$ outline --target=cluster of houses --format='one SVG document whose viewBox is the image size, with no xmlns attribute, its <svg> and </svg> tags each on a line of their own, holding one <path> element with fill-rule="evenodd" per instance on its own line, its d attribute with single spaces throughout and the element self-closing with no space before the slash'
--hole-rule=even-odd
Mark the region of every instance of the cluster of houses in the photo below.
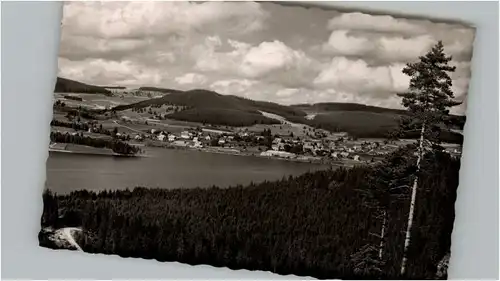
<svg viewBox="0 0 500 281">
<path fill-rule="evenodd" d="M 265 152 L 260 155 L 269 156 L 277 156 L 291 158 L 298 157 L 297 152 L 291 153 L 287 148 L 300 145 L 302 149 L 299 154 L 303 154 L 318 157 L 327 157 L 335 159 L 350 159 L 356 161 L 371 161 L 374 157 L 386 154 L 397 148 L 397 145 L 387 144 L 381 144 L 375 141 L 371 142 L 365 141 L 362 142 L 350 140 L 346 135 L 339 135 L 329 139 L 316 139 L 310 138 L 302 140 L 288 138 L 286 137 L 274 138 L 271 150 Z"/>
<path fill-rule="evenodd" d="M 209 135 L 203 136 L 203 132 L 188 131 L 184 131 L 177 135 L 172 133 L 168 133 L 163 131 L 158 131 L 154 129 L 151 129 L 151 136 L 154 136 L 155 139 L 162 142 L 168 142 L 175 146 L 184 147 L 198 148 L 202 148 L 208 144 L 206 143 L 211 141 L 211 136 Z"/>
<path fill-rule="evenodd" d="M 373 161 L 376 157 L 385 155 L 398 148 L 401 143 L 397 144 L 391 143 L 381 143 L 380 140 L 364 140 L 360 141 L 351 139 L 346 134 L 338 134 L 340 135 L 319 139 L 311 137 L 302 138 L 290 136 L 273 136 L 271 146 L 266 150 L 260 152 L 260 156 L 273 157 L 290 158 L 297 159 L 302 158 L 319 159 L 323 158 L 369 162 Z M 171 146 L 191 148 L 211 148 L 215 147 L 231 149 L 240 152 L 238 148 L 253 146 L 250 142 L 241 143 L 241 139 L 247 139 L 252 138 L 258 141 L 256 143 L 265 138 L 260 134 L 243 131 L 236 133 L 232 132 L 208 129 L 192 129 L 183 131 L 179 133 L 172 133 L 151 129 L 150 133 L 148 137 L 161 142 L 168 142 Z M 137 135 L 135 140 L 142 140 L 145 136 Z M 450 150 L 450 153 L 458 153 L 460 152 L 456 148 Z"/>
</svg>

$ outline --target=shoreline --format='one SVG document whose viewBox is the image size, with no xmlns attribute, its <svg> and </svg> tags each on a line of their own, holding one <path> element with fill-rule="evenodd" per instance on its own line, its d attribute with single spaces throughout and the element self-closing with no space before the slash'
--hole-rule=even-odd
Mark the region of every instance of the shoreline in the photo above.
<svg viewBox="0 0 500 281">
<path fill-rule="evenodd" d="M 207 153 L 230 155 L 234 156 L 253 157 L 275 160 L 321 165 L 352 167 L 359 165 L 371 164 L 361 161 L 355 163 L 352 161 L 348 161 L 324 159 L 305 159 L 300 157 L 292 158 L 273 156 L 261 155 L 262 152 L 257 153 L 236 151 L 237 150 L 208 148 L 196 148 L 164 144 L 150 143 L 144 143 L 139 146 L 150 148 L 155 148 L 177 150 L 183 150 Z M 81 146 L 87 149 L 82 151 L 78 150 L 54 148 L 49 147 L 49 152 L 75 154 L 87 155 L 120 157 L 129 158 L 142 158 L 153 157 L 155 156 L 148 153 L 142 154 L 128 155 L 120 154 L 107 150 L 91 147 Z"/>
<path fill-rule="evenodd" d="M 126 155 L 112 152 L 112 151 L 107 152 L 107 151 L 98 152 L 96 151 L 77 151 L 73 150 L 59 149 L 49 148 L 49 153 L 51 152 L 60 153 L 77 154 L 90 155 L 103 156 L 124 157 L 130 158 L 141 157 L 148 157 L 144 155 Z"/>
<path fill-rule="evenodd" d="M 290 158 L 269 156 L 265 156 L 258 154 L 246 152 L 227 151 L 215 149 L 207 148 L 195 148 L 185 147 L 170 145 L 156 145 L 146 144 L 145 147 L 150 147 L 166 149 L 195 151 L 209 153 L 231 155 L 235 156 L 254 157 L 263 158 L 267 159 L 293 162 L 302 163 L 316 164 L 323 165 L 337 166 L 352 167 L 357 164 L 351 163 L 346 163 L 343 161 L 327 161 L 319 159 L 313 159 L 309 160 L 305 159 Z M 369 164 L 360 161 L 357 165 Z"/>
</svg>

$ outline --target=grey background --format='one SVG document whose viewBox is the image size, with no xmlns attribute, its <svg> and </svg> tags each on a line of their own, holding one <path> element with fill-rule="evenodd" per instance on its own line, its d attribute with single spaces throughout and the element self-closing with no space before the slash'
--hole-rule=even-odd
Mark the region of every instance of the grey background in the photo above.
<svg viewBox="0 0 500 281">
<path fill-rule="evenodd" d="M 192 266 L 175 263 L 163 263 L 140 259 L 125 259 L 115 256 L 94 255 L 68 251 L 55 251 L 38 247 L 37 236 L 42 207 L 41 194 L 45 179 L 45 162 L 48 155 L 48 143 L 49 123 L 51 119 L 52 92 L 56 78 L 60 20 L 62 12 L 60 2 L 2 2 L 2 83 L 1 87 L 2 147 L 1 207 L 2 219 L 2 278 L 50 279 L 67 278 L 116 279 L 154 278 L 173 279 L 185 278 L 194 279 L 291 279 L 263 272 L 234 271 L 206 266 Z M 473 24 L 477 29 L 472 67 L 472 77 L 468 101 L 467 119 L 455 224 L 452 243 L 452 254 L 449 275 L 450 279 L 498 279 L 498 92 L 498 2 L 347 2 L 324 3 L 320 5 L 337 6 L 375 10 L 403 14 L 432 16 L 437 18 L 460 19 Z"/>
</svg>

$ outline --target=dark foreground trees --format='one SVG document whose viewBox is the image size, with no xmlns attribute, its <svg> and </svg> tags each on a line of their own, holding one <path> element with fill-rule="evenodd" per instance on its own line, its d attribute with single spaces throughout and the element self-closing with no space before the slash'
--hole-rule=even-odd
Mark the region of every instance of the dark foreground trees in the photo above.
<svg viewBox="0 0 500 281">
<path fill-rule="evenodd" d="M 378 247 L 379 240 L 369 233 L 379 233 L 382 222 L 372 216 L 374 209 L 364 208 L 366 198 L 357 190 L 370 187 L 367 181 L 376 170 L 371 167 L 358 167 L 350 169 L 342 168 L 311 173 L 276 181 L 222 189 L 217 187 L 173 190 L 138 188 L 133 190 L 107 191 L 96 193 L 84 190 L 65 195 L 56 196 L 48 193 L 44 194 L 44 208 L 43 225 L 80 225 L 87 234 L 81 237 L 78 242 L 85 251 L 93 253 L 115 254 L 126 257 L 152 258 L 161 261 L 175 261 L 191 264 L 207 264 L 235 269 L 265 270 L 281 274 L 307 275 L 322 278 L 362 279 L 367 278 L 399 278 L 407 213 L 402 208 L 407 205 L 396 201 L 388 205 L 383 248 L 384 261 L 379 271 L 359 269 L 360 260 L 365 258 L 366 245 L 372 244 Z M 434 278 L 438 263 L 449 250 L 454 217 L 454 204 L 458 179 L 459 161 L 451 158 L 447 154 L 439 153 L 422 162 L 431 172 L 420 178 L 412 241 L 408 254 L 407 278 L 425 279 Z M 57 207 L 60 212 L 59 217 L 53 214 Z M 375 259 L 379 251 L 373 251 Z"/>
<path fill-rule="evenodd" d="M 423 56 L 419 57 L 419 61 L 415 63 L 408 63 L 402 72 L 411 77 L 408 91 L 404 93 L 399 94 L 402 98 L 402 104 L 407 110 L 408 114 L 407 118 L 403 119 L 402 129 L 419 132 L 416 169 L 412 185 L 412 193 L 410 203 L 403 257 L 401 267 L 401 274 L 404 275 L 406 271 L 408 248 L 410 245 L 412 237 L 412 230 L 415 213 L 417 191 L 419 187 L 418 181 L 425 169 L 421 169 L 421 162 L 426 151 L 433 153 L 443 150 L 441 146 L 441 134 L 443 125 L 450 123 L 449 109 L 462 103 L 456 101 L 452 88 L 452 80 L 449 74 L 455 71 L 455 66 L 449 66 L 452 56 L 446 56 L 442 42 L 440 40 L 428 53 Z"/>
</svg>

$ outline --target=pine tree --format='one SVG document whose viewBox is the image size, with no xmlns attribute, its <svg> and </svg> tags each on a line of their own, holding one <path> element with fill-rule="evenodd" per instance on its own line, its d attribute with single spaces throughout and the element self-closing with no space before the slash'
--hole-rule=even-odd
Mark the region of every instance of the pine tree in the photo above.
<svg viewBox="0 0 500 281">
<path fill-rule="evenodd" d="M 461 104 L 461 103 L 454 100 L 454 95 L 451 89 L 452 81 L 448 73 L 455 71 L 456 67 L 448 65 L 453 57 L 445 55 L 443 45 L 440 40 L 427 54 L 419 57 L 419 61 L 415 63 L 408 63 L 402 72 L 411 77 L 408 92 L 398 94 L 402 99 L 402 104 L 408 111 L 408 117 L 403 119 L 401 128 L 402 132 L 419 132 L 418 147 L 416 165 L 417 169 L 413 180 L 410 207 L 401 267 L 401 275 L 405 275 L 408 256 L 408 250 L 411 240 L 411 233 L 413 222 L 417 188 L 421 166 L 421 162 L 425 151 L 431 151 L 442 150 L 440 143 L 440 135 L 443 125 L 448 123 L 449 119 L 449 108 Z"/>
<path fill-rule="evenodd" d="M 363 196 L 363 205 L 368 208 L 374 210 L 374 215 L 376 219 L 380 220 L 380 227 L 377 233 L 371 233 L 369 234 L 377 238 L 376 246 L 371 245 L 372 251 L 366 252 L 368 260 L 373 251 L 378 252 L 377 259 L 378 257 L 377 265 L 380 269 L 386 262 L 384 254 L 387 234 L 387 226 L 389 222 L 389 218 L 388 211 L 392 202 L 403 199 L 407 193 L 409 183 L 409 179 L 408 175 L 412 173 L 414 169 L 414 163 L 412 153 L 415 149 L 411 146 L 401 148 L 384 158 L 382 162 L 374 167 L 373 172 L 369 174 L 366 181 L 368 185 L 366 189 L 359 190 Z M 370 246 L 370 243 L 365 246 Z"/>
</svg>

